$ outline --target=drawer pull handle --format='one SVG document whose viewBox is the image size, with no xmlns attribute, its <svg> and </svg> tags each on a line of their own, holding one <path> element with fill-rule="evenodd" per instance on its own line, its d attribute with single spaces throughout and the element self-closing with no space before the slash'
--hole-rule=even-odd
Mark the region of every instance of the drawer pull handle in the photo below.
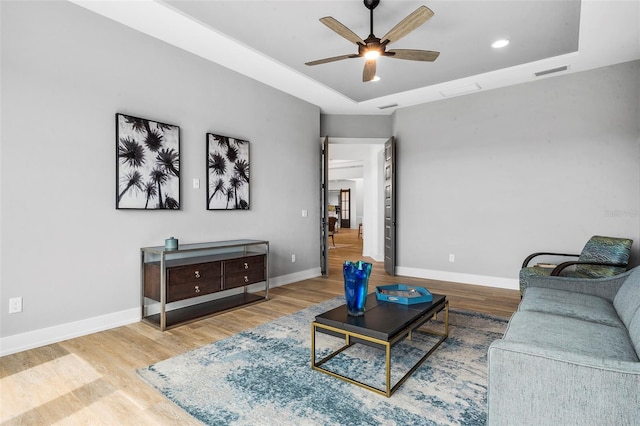
<svg viewBox="0 0 640 426">
<path fill-rule="evenodd" d="M 200 291 L 199 286 L 195 286 L 195 293 L 200 293 L 201 289 Z"/>
<path fill-rule="evenodd" d="M 244 268 L 245 270 L 249 268 L 249 266 L 247 262 L 244 262 Z"/>
<path fill-rule="evenodd" d="M 244 276 L 244 282 L 247 283 L 249 282 L 249 280 L 248 276 Z"/>
<path fill-rule="evenodd" d="M 196 270 L 195 273 L 195 278 L 199 278 L 201 277 L 200 272 Z"/>
</svg>

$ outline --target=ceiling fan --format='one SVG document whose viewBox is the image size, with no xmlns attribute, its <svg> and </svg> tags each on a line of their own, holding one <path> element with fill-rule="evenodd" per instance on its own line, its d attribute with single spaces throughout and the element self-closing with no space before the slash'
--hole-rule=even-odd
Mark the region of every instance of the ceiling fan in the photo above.
<svg viewBox="0 0 640 426">
<path fill-rule="evenodd" d="M 370 35 L 364 40 L 340 22 L 330 16 L 321 18 L 321 22 L 339 35 L 356 44 L 358 48 L 358 53 L 337 56 L 308 62 L 305 65 L 312 66 L 352 58 L 364 57 L 366 60 L 363 72 L 363 82 L 373 81 L 376 73 L 376 59 L 381 56 L 408 60 L 433 62 L 438 58 L 440 52 L 411 49 L 400 49 L 386 50 L 387 45 L 398 40 L 413 31 L 433 16 L 434 12 L 425 6 L 421 6 L 406 17 L 381 38 L 377 38 L 373 32 L 373 11 L 379 4 L 381 0 L 364 0 L 364 4 L 370 11 Z"/>
</svg>

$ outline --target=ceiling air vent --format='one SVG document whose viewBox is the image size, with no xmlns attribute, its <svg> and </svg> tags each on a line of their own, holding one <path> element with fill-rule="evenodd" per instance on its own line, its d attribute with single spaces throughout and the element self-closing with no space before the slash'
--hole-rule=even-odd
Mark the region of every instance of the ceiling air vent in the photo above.
<svg viewBox="0 0 640 426">
<path fill-rule="evenodd" d="M 440 94 L 444 97 L 448 97 L 466 94 L 481 90 L 481 86 L 477 83 L 473 83 L 467 85 L 451 88 L 440 91 Z"/>
<path fill-rule="evenodd" d="M 555 68 L 537 72 L 534 73 L 536 77 L 539 77 L 550 74 L 564 71 L 568 70 L 569 66 L 563 66 Z"/>
<path fill-rule="evenodd" d="M 378 105 L 378 109 L 384 110 L 385 109 L 397 107 L 399 105 L 396 103 L 387 105 L 379 106 Z"/>
</svg>

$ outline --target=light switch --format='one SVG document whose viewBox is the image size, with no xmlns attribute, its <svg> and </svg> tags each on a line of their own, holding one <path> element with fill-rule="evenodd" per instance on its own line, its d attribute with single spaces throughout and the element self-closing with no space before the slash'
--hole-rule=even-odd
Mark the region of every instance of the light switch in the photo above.
<svg viewBox="0 0 640 426">
<path fill-rule="evenodd" d="M 308 210 L 304 209 L 303 209 L 301 213 L 302 217 L 304 218 L 308 217 Z"/>
<path fill-rule="evenodd" d="M 194 189 L 198 189 L 200 188 L 200 184 L 199 179 L 193 179 L 193 187 Z"/>
</svg>

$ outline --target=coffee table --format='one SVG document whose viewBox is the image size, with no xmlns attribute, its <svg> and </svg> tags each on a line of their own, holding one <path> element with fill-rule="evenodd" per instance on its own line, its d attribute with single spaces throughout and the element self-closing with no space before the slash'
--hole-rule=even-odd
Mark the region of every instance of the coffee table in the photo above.
<svg viewBox="0 0 640 426">
<path fill-rule="evenodd" d="M 372 293 L 367 298 L 364 316 L 355 317 L 347 314 L 346 304 L 316 316 L 311 325 L 311 359 L 312 369 L 325 373 L 385 396 L 390 397 L 436 349 L 448 336 L 448 301 L 444 295 L 433 294 L 432 302 L 411 305 L 407 305 L 377 300 L 376 294 Z M 329 360 L 354 344 L 364 344 L 385 350 L 386 385 L 384 389 L 380 389 L 326 369 L 321 366 Z M 391 385 L 391 347 L 406 338 L 411 339 L 414 332 L 432 318 L 436 319 L 437 314 L 444 310 L 444 331 L 422 330 L 418 331 L 438 336 L 439 339 L 395 385 Z M 316 362 L 316 332 L 331 334 L 345 339 L 345 345 Z"/>
</svg>

